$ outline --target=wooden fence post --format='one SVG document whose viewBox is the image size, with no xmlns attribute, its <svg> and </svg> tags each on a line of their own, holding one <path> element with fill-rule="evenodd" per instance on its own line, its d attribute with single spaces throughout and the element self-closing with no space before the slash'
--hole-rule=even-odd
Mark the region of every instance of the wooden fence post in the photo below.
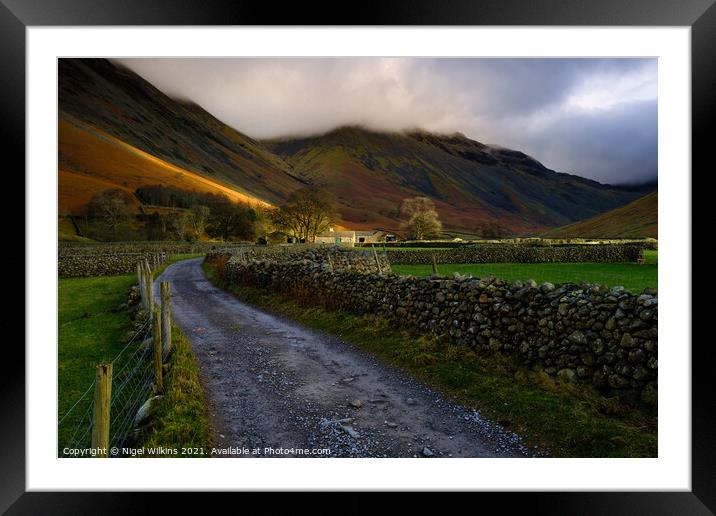
<svg viewBox="0 0 716 516">
<path fill-rule="evenodd" d="M 437 266 L 436 257 L 434 253 L 432 255 L 432 275 L 434 276 L 438 276 L 438 270 Z"/>
<path fill-rule="evenodd" d="M 375 249 L 375 246 L 371 246 L 376 264 L 378 274 L 382 274 L 382 270 L 377 253 Z"/>
<path fill-rule="evenodd" d="M 138 283 L 141 299 L 141 305 L 146 309 L 147 305 L 146 294 L 146 288 L 144 284 L 144 275 L 142 266 L 141 262 L 137 262 L 137 271 Z"/>
<path fill-rule="evenodd" d="M 159 309 L 153 311 L 153 323 L 152 327 L 153 333 L 153 363 L 154 367 L 155 381 L 157 392 L 161 392 L 163 389 L 163 372 L 162 368 L 163 364 L 163 359 L 161 335 L 161 317 Z"/>
<path fill-rule="evenodd" d="M 152 275 L 148 261 L 145 258 L 144 263 L 145 277 L 146 293 L 148 302 L 147 303 L 147 308 L 151 313 L 154 308 L 153 283 Z"/>
<path fill-rule="evenodd" d="M 96 457 L 108 457 L 109 445 L 110 415 L 112 374 L 112 363 L 100 364 L 96 366 L 96 377 L 94 398 L 93 405 L 93 420 L 91 440 L 91 447 L 99 450 Z"/>
<path fill-rule="evenodd" d="M 172 342 L 171 327 L 171 311 L 170 288 L 170 284 L 166 281 L 161 281 L 161 327 L 162 347 L 164 355 L 167 355 L 171 349 Z"/>
</svg>

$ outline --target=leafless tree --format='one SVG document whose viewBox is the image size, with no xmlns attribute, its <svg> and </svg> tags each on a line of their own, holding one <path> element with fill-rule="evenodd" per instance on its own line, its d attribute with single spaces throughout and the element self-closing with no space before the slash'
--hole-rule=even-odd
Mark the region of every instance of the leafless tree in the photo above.
<svg viewBox="0 0 716 516">
<path fill-rule="evenodd" d="M 121 189 L 116 188 L 106 190 L 99 194 L 93 197 L 87 206 L 87 213 L 91 216 L 101 218 L 106 223 L 110 230 L 116 229 L 119 224 L 128 220 L 134 211 L 134 199 L 131 194 Z"/>
<path fill-rule="evenodd" d="M 205 232 L 207 223 L 208 223 L 211 212 L 209 207 L 202 205 L 193 205 L 190 210 L 191 216 L 190 220 L 192 233 L 195 238 L 201 237 Z"/>
<path fill-rule="evenodd" d="M 427 197 L 414 197 L 416 198 L 405 199 L 402 203 L 400 209 L 402 215 L 408 217 L 408 220 L 402 224 L 402 227 L 408 231 L 410 238 L 417 240 L 422 240 L 428 237 L 439 235 L 442 230 L 442 224 L 439 218 L 433 201 Z"/>
<path fill-rule="evenodd" d="M 291 194 L 288 200 L 273 211 L 271 218 L 274 225 L 301 240 L 314 241 L 316 234 L 326 231 L 337 218 L 334 198 L 328 192 L 312 188 L 306 188 L 295 191 Z"/>
</svg>

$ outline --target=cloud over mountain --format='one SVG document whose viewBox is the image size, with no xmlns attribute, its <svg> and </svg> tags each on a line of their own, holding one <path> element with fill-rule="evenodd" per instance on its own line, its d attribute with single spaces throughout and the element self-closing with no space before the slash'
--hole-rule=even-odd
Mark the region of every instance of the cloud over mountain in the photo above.
<svg viewBox="0 0 716 516">
<path fill-rule="evenodd" d="M 255 138 L 317 134 L 345 124 L 358 124 L 383 131 L 416 128 L 448 133 L 458 131 L 475 140 L 521 149 L 552 168 L 609 183 L 635 183 L 655 178 L 657 161 L 657 59 L 625 59 L 343 58 L 237 58 L 203 59 L 126 59 L 118 60 L 170 95 L 192 100 L 226 123 Z"/>
</svg>

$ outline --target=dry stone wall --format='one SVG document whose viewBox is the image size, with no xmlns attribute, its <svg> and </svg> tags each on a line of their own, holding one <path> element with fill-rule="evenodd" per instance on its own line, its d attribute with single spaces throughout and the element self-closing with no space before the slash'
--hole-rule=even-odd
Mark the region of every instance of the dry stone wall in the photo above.
<svg viewBox="0 0 716 516">
<path fill-rule="evenodd" d="M 152 253 L 183 254 L 204 253 L 221 248 L 227 249 L 250 246 L 252 244 L 240 243 L 232 244 L 228 243 L 196 242 L 163 241 L 134 241 L 130 242 L 59 242 L 58 253 L 60 257 L 67 255 L 86 255 L 116 253 Z"/>
<path fill-rule="evenodd" d="M 336 246 L 309 245 L 303 245 L 255 247 L 247 248 L 220 249 L 207 253 L 206 257 L 207 261 L 214 263 L 223 256 L 226 260 L 231 259 L 237 263 L 243 263 L 253 260 L 266 260 L 279 263 L 292 263 L 302 260 L 318 263 L 324 263 L 329 268 L 349 270 L 362 273 L 390 273 L 390 264 L 385 252 L 369 250 L 362 251 L 352 250 Z"/>
<path fill-rule="evenodd" d="M 146 259 L 152 268 L 157 267 L 165 261 L 166 253 L 119 253 L 107 252 L 105 253 L 81 254 L 66 254 L 58 257 L 58 274 L 59 278 L 98 276 L 105 276 L 136 273 L 137 263 Z"/>
<path fill-rule="evenodd" d="M 137 241 L 133 242 L 114 242 L 100 243 L 60 242 L 58 248 L 58 277 L 77 277 L 126 274 L 136 272 L 136 263 L 146 258 L 151 266 L 155 267 L 162 264 L 168 255 L 173 254 L 205 253 L 220 248 L 216 243 L 164 241 Z M 248 244 L 222 244 L 221 247 L 236 248 Z"/>
<path fill-rule="evenodd" d="M 474 246 L 445 249 L 426 250 L 420 249 L 404 250 L 398 249 L 392 250 L 387 254 L 391 264 L 431 264 L 434 255 L 437 263 L 545 263 L 551 262 L 568 263 L 597 262 L 602 263 L 635 262 L 643 255 L 642 246 L 633 244 L 607 244 L 548 246 L 537 246 L 521 244 L 479 244 Z"/>
<path fill-rule="evenodd" d="M 290 259 L 274 259 L 269 256 L 234 256 L 213 252 L 206 260 L 222 265 L 224 279 L 230 283 L 263 288 L 284 294 L 306 303 L 321 304 L 330 309 L 346 309 L 359 313 L 377 314 L 402 327 L 415 331 L 449 336 L 452 341 L 484 353 L 502 353 L 518 356 L 526 366 L 554 375 L 565 381 L 591 384 L 609 395 L 616 395 L 655 406 L 657 398 L 657 345 L 658 299 L 655 292 L 647 289 L 640 295 L 633 294 L 620 287 L 611 288 L 595 285 L 508 282 L 498 279 L 482 279 L 470 277 L 426 278 L 376 273 L 370 270 L 366 256 L 355 257 L 353 263 L 365 262 L 364 267 L 344 268 L 330 265 L 322 256 L 297 253 Z"/>
</svg>

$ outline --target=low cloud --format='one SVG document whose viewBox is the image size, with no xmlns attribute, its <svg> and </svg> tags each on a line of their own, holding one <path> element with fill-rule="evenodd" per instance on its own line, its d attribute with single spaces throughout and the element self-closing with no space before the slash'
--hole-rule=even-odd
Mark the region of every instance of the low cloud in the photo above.
<svg viewBox="0 0 716 516">
<path fill-rule="evenodd" d="M 256 139 L 321 133 L 345 124 L 361 124 L 378 130 L 399 130 L 418 127 L 437 132 L 462 132 L 471 138 L 524 151 L 553 169 L 612 183 L 634 183 L 656 178 L 657 152 L 657 61 L 653 59 L 464 59 L 389 58 L 214 58 L 208 59 L 119 59 L 168 95 L 190 99 L 226 123 Z"/>
</svg>

